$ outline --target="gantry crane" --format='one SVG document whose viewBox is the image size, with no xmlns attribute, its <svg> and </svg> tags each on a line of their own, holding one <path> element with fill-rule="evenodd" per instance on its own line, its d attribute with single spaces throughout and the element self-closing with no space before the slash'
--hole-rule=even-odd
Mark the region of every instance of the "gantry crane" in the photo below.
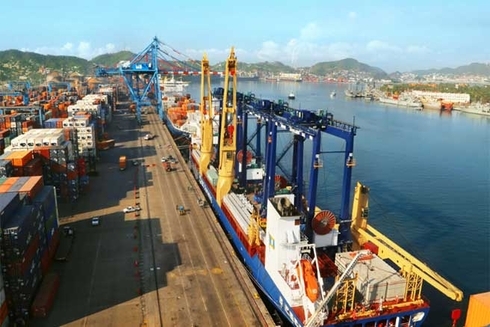
<svg viewBox="0 0 490 327">
<path fill-rule="evenodd" d="M 230 191 L 235 175 L 235 157 L 237 148 L 236 143 L 237 111 L 237 94 L 236 90 L 237 84 L 237 60 L 232 46 L 229 58 L 226 60 L 224 78 L 224 90 L 221 114 L 221 119 L 219 141 L 219 157 L 218 178 L 216 190 L 216 195 L 217 201 L 220 206 L 224 195 Z"/>
<path fill-rule="evenodd" d="M 352 219 L 351 232 L 354 240 L 354 244 L 357 248 L 368 247 L 382 259 L 389 259 L 399 267 L 403 276 L 407 279 L 407 284 L 405 297 L 413 300 L 421 298 L 422 280 L 424 280 L 451 299 L 457 301 L 462 301 L 463 297 L 463 292 L 423 263 L 373 227 L 368 225 L 369 209 L 369 188 L 358 182 L 355 188 L 355 192 L 353 202 Z M 370 242 L 374 247 L 368 245 Z"/>
<path fill-rule="evenodd" d="M 141 123 L 141 108 L 145 106 L 155 106 L 161 119 L 163 119 L 165 114 L 162 105 L 162 93 L 159 80 L 161 75 L 170 73 L 195 74 L 199 73 L 199 64 L 190 58 L 180 59 L 176 56 L 170 54 L 171 50 L 182 57 L 182 54 L 154 37 L 153 41 L 143 51 L 138 54 L 130 61 L 120 63 L 116 68 L 111 68 L 96 66 L 95 75 L 101 77 L 122 76 L 129 90 L 132 100 L 136 105 L 136 112 L 137 120 Z"/>
</svg>

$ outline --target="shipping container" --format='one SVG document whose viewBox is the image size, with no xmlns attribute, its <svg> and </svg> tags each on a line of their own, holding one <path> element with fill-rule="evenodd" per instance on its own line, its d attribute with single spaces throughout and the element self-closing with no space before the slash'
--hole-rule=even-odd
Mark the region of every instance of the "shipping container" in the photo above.
<svg viewBox="0 0 490 327">
<path fill-rule="evenodd" d="M 56 219 L 58 219 L 57 207 L 56 203 L 55 188 L 47 185 L 42 187 L 38 194 L 34 197 L 33 202 L 34 205 L 41 208 L 43 216 L 45 222 L 51 215 L 54 211 L 56 214 Z"/>
<path fill-rule="evenodd" d="M 13 168 L 12 163 L 10 160 L 6 159 L 1 159 L 0 162 L 0 176 L 9 177 L 11 177 L 13 173 Z"/>
<path fill-rule="evenodd" d="M 10 177 L 1 184 L 3 185 L 0 185 L 0 194 L 3 193 L 7 193 L 9 189 L 10 189 L 12 185 L 16 183 L 19 178 L 20 177 Z"/>
<path fill-rule="evenodd" d="M 10 161 L 11 160 L 14 167 L 22 167 L 26 165 L 33 157 L 33 155 L 32 150 L 24 150 L 22 151 L 13 151 L 9 157 Z"/>
<path fill-rule="evenodd" d="M 31 308 L 31 312 L 32 316 L 37 317 L 46 317 L 51 309 L 59 287 L 60 282 L 59 275 L 55 273 L 48 273 L 44 278 L 42 282 L 38 292 L 34 300 Z"/>
<path fill-rule="evenodd" d="M 58 227 L 57 229 L 55 229 L 53 234 L 48 244 L 48 250 L 52 259 L 53 259 L 58 249 L 59 244 L 60 240 L 60 231 Z"/>
<path fill-rule="evenodd" d="M 27 177 L 27 181 L 23 184 L 19 191 L 20 196 L 25 195 L 28 199 L 31 204 L 33 199 L 37 195 L 44 186 L 44 182 L 42 176 L 30 176 L 32 177 Z"/>
<path fill-rule="evenodd" d="M 8 257 L 3 259 L 2 264 L 2 271 L 9 279 L 14 278 L 21 278 L 25 276 L 27 272 L 31 269 L 33 265 L 33 261 L 38 260 L 40 255 L 39 246 L 40 239 L 39 238 L 39 234 L 36 234 L 32 239 L 30 243 L 27 248 L 23 257 L 12 262 L 8 262 Z"/>
<path fill-rule="evenodd" d="M 42 175 L 42 167 L 43 163 L 40 157 L 36 156 L 24 166 L 24 175 L 29 176 L 33 176 Z"/>
<path fill-rule="evenodd" d="M 4 301 L 2 303 L 0 307 L 0 326 L 3 327 L 9 326 L 8 306 L 6 301 L 5 300 L 5 296 L 3 288 L 0 292 L 3 293 L 3 297 Z"/>
<path fill-rule="evenodd" d="M 2 246 L 0 249 L 6 255 L 22 257 L 29 242 L 34 233 L 33 226 L 34 226 L 34 222 L 40 213 L 33 205 L 24 205 L 19 207 L 3 227 L 3 235 Z"/>
<path fill-rule="evenodd" d="M 488 327 L 490 324 L 490 292 L 476 294 L 470 295 L 465 327 Z"/>
<path fill-rule="evenodd" d="M 21 203 L 20 199 L 19 194 L 13 193 L 0 193 L 0 222 L 2 229 L 8 222 L 12 217 L 14 213 Z"/>
<path fill-rule="evenodd" d="M 30 177 L 21 176 L 20 177 L 19 176 L 8 190 L 7 192 L 12 192 L 19 193 L 19 191 L 24 184 L 26 183 L 29 178 Z"/>
</svg>

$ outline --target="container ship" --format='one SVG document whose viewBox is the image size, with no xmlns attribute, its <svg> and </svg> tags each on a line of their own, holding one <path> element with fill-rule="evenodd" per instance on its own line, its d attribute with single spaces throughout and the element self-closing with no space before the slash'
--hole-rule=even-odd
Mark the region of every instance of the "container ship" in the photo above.
<svg viewBox="0 0 490 327">
<path fill-rule="evenodd" d="M 356 185 L 350 214 L 351 171 L 355 165 L 354 140 L 358 127 L 335 119 L 331 113 L 291 109 L 284 103 L 258 99 L 252 94 L 237 93 L 237 63 L 233 50 L 226 62 L 224 87 L 212 91 L 207 58 L 202 61 L 201 105 L 192 118 L 194 129 L 189 135 L 191 139 L 189 166 L 255 284 L 284 320 L 295 326 L 421 326 L 430 311 L 429 301 L 422 295 L 422 285 L 424 280 L 453 300 L 461 302 L 463 295 L 460 290 L 400 247 L 369 224 L 369 188 L 361 183 Z M 321 140 L 329 137 L 343 140 L 345 150 L 340 153 L 342 160 L 340 212 L 317 207 L 318 181 L 319 172 L 323 165 Z M 290 134 L 293 151 L 291 175 L 280 174 L 280 160 L 285 152 L 278 153 L 278 134 Z M 255 147 L 251 146 L 250 136 L 255 138 Z"/>
</svg>

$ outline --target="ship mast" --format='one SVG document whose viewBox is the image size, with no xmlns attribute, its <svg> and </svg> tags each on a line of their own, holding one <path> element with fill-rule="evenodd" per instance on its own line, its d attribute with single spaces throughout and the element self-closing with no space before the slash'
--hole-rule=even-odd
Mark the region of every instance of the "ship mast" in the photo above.
<svg viewBox="0 0 490 327">
<path fill-rule="evenodd" d="M 230 190 L 234 179 L 234 171 L 236 151 L 236 135 L 237 117 L 236 98 L 237 76 L 236 77 L 237 62 L 233 46 L 230 51 L 230 55 L 226 62 L 224 80 L 224 92 L 221 116 L 219 150 L 219 161 L 218 178 L 216 190 L 216 200 L 220 206 L 223 198 Z"/>
<path fill-rule="evenodd" d="M 211 89 L 210 67 L 208 58 L 206 54 L 204 54 L 201 64 L 201 90 L 200 113 L 201 143 L 201 149 L 200 163 L 199 167 L 201 176 L 205 175 L 207 172 L 209 164 L 211 160 L 213 148 L 213 116 L 214 114 L 212 106 Z"/>
</svg>

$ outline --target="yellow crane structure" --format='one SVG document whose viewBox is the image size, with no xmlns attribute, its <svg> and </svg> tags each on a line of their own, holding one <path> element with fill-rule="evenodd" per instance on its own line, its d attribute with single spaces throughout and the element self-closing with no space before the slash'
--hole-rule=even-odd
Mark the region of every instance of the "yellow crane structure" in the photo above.
<svg viewBox="0 0 490 327">
<path fill-rule="evenodd" d="M 233 183 L 235 169 L 236 143 L 237 111 L 237 60 L 232 46 L 229 57 L 226 61 L 224 77 L 224 91 L 222 108 L 221 113 L 221 125 L 219 139 L 219 157 L 218 178 L 216 190 L 216 200 L 220 206 L 223 198 L 230 190 Z"/>
<path fill-rule="evenodd" d="M 201 64 L 201 91 L 200 114 L 201 143 L 200 147 L 200 164 L 199 166 L 201 177 L 207 173 L 208 167 L 212 157 L 213 151 L 213 114 L 211 88 L 210 64 L 206 54 L 204 54 Z"/>
<path fill-rule="evenodd" d="M 404 276 L 407 281 L 405 292 L 405 299 L 414 301 L 421 298 L 422 280 L 427 282 L 442 293 L 451 299 L 457 301 L 462 301 L 463 297 L 463 292 L 418 259 L 416 258 L 380 232 L 368 224 L 369 210 L 369 188 L 358 182 L 355 188 L 352 210 L 352 217 L 351 230 L 354 242 L 354 248 L 359 249 L 369 242 L 373 244 L 377 247 L 377 255 L 382 259 L 389 259 L 400 268 L 400 273 Z"/>
</svg>

